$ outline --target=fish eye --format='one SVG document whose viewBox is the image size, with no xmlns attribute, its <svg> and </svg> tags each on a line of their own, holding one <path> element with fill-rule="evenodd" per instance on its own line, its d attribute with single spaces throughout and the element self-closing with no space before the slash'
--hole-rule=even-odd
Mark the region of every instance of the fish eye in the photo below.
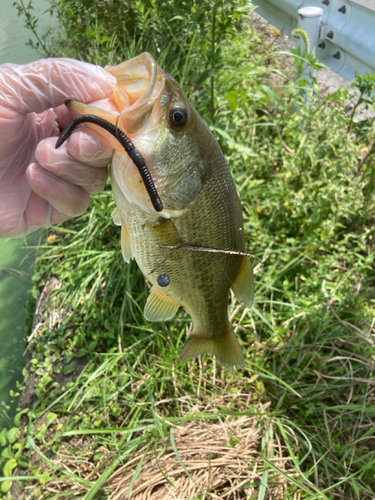
<svg viewBox="0 0 375 500">
<path fill-rule="evenodd" d="M 177 107 L 171 109 L 169 115 L 169 120 L 171 125 L 178 128 L 184 126 L 187 122 L 188 117 L 187 114 L 186 110 L 183 108 Z"/>
</svg>

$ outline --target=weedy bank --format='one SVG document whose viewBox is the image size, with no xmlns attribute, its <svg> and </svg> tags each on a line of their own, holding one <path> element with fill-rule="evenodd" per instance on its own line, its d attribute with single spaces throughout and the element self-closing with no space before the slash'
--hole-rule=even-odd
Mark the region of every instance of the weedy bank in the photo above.
<svg viewBox="0 0 375 500">
<path fill-rule="evenodd" d="M 375 493 L 374 400 L 375 325 L 374 286 L 374 165 L 375 136 L 373 120 L 354 121 L 356 106 L 373 104 L 366 96 L 374 89 L 374 77 L 357 77 L 355 84 L 361 92 L 348 108 L 346 91 L 322 98 L 316 85 L 308 109 L 303 102 L 304 89 L 279 65 L 278 56 L 249 25 L 250 9 L 242 2 L 136 2 L 119 9 L 116 3 L 67 1 L 53 3 L 61 24 L 59 33 L 39 39 L 53 55 L 70 55 L 94 62 L 115 64 L 146 49 L 156 57 L 159 64 L 179 81 L 192 102 L 220 142 L 240 193 L 244 216 L 247 250 L 263 261 L 263 268 L 254 261 L 257 271 L 254 307 L 246 311 L 233 299 L 230 308 L 231 319 L 246 354 L 246 370 L 231 373 L 207 358 L 181 365 L 177 359 L 190 327 L 190 318 L 181 312 L 173 322 L 148 324 L 142 314 L 149 288 L 134 262 L 127 266 L 121 257 L 119 231 L 109 218 L 114 206 L 110 185 L 93 199 L 90 210 L 81 217 L 47 231 L 39 246 L 27 328 L 29 357 L 19 410 L 13 423 L 0 432 L 3 473 L 2 489 L 4 498 L 57 499 L 178 498 L 279 499 L 372 499 Z"/>
</svg>

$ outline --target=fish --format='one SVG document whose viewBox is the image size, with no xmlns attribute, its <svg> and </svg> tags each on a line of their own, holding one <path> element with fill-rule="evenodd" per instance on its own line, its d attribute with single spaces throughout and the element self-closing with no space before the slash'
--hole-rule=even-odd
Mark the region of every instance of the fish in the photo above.
<svg viewBox="0 0 375 500">
<path fill-rule="evenodd" d="M 138 171 L 134 163 L 114 137 L 93 123 L 86 124 L 103 137 L 114 149 L 110 170 L 111 181 L 116 207 L 112 215 L 115 224 L 121 226 L 121 247 L 124 260 L 128 263 L 134 258 L 144 276 L 152 285 L 144 309 L 144 317 L 151 322 L 167 321 L 172 319 L 181 306 L 192 318 L 193 328 L 180 355 L 181 362 L 203 354 L 214 355 L 219 363 L 230 369 L 244 367 L 244 355 L 228 318 L 228 301 L 229 289 L 248 309 L 252 306 L 254 294 L 254 280 L 251 262 L 245 251 L 244 229 L 241 205 L 232 176 L 219 145 L 207 125 L 191 104 L 175 79 L 159 67 L 154 58 L 148 53 L 143 53 L 116 66 L 105 66 L 106 70 L 116 78 L 112 98 L 88 105 L 73 100 L 66 104 L 75 116 L 89 114 L 99 116 L 125 132 L 145 160 L 163 207 L 161 211 L 156 211 Z"/>
</svg>

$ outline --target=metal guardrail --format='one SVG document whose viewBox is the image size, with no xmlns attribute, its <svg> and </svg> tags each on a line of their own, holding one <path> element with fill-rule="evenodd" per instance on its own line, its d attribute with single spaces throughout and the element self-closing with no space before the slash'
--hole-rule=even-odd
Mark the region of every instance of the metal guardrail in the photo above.
<svg viewBox="0 0 375 500">
<path fill-rule="evenodd" d="M 298 10 L 304 7 L 320 7 L 323 11 L 322 23 L 320 28 L 319 45 L 317 52 L 317 57 L 334 71 L 340 74 L 349 81 L 353 80 L 356 72 L 360 74 L 375 73 L 375 12 L 367 8 L 348 0 L 253 0 L 253 4 L 257 7 L 256 12 L 285 34 L 292 38 L 291 32 L 297 27 L 299 15 Z"/>
</svg>

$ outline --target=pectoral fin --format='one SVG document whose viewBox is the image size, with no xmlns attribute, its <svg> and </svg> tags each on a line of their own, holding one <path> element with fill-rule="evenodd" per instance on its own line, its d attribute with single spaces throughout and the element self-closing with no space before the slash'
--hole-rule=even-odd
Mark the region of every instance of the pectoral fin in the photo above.
<svg viewBox="0 0 375 500">
<path fill-rule="evenodd" d="M 117 208 L 117 206 L 113 211 L 111 215 L 112 219 L 113 219 L 113 223 L 117 226 L 121 226 L 122 222 L 121 217 Z"/>
<path fill-rule="evenodd" d="M 114 224 L 121 227 L 121 246 L 123 257 L 128 264 L 133 257 L 132 247 L 131 246 L 131 242 L 128 230 L 125 224 L 121 219 L 121 217 L 117 208 L 115 208 L 111 214 Z"/>
<path fill-rule="evenodd" d="M 124 222 L 122 222 L 121 227 L 121 246 L 123 257 L 124 259 L 128 264 L 133 257 L 132 247 L 131 246 L 131 242 L 128 230 Z"/>
<path fill-rule="evenodd" d="M 147 321 L 164 321 L 173 318 L 181 304 L 176 301 L 160 291 L 157 287 L 153 287 L 147 300 L 146 305 L 144 311 L 144 315 Z"/>
<path fill-rule="evenodd" d="M 172 220 L 160 217 L 155 221 L 151 222 L 147 222 L 148 226 L 153 233 L 155 240 L 156 244 L 179 245 L 182 243 L 181 239 L 177 230 Z"/>
<path fill-rule="evenodd" d="M 244 256 L 238 273 L 234 282 L 231 287 L 237 299 L 240 300 L 248 309 L 252 306 L 254 295 L 254 282 L 253 271 L 251 263 L 249 257 Z"/>
</svg>

